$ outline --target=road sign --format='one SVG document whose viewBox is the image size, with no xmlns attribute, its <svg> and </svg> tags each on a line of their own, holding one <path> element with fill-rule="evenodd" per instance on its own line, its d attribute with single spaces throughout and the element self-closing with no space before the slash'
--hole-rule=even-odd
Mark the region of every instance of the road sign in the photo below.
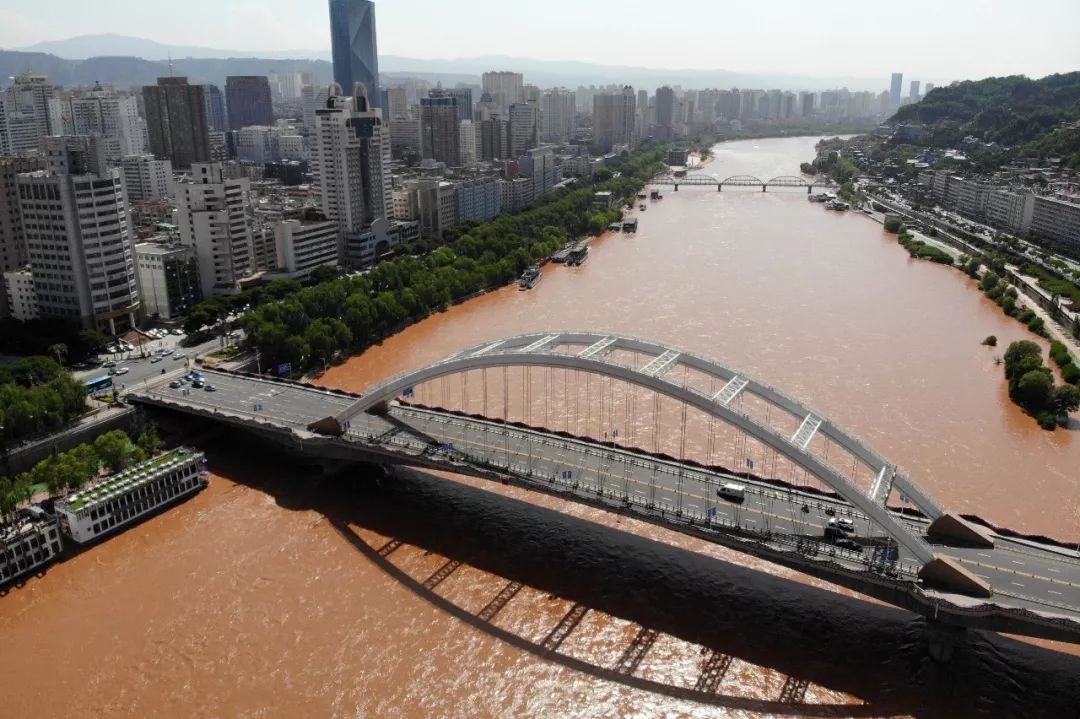
<svg viewBox="0 0 1080 719">
<path fill-rule="evenodd" d="M 278 366 L 279 375 L 283 376 L 289 374 L 291 371 L 291 363 L 283 363 Z"/>
<path fill-rule="evenodd" d="M 414 387 L 407 387 L 402 391 L 402 396 L 407 397 L 414 397 Z"/>
<path fill-rule="evenodd" d="M 717 514 L 717 508 L 715 507 L 709 507 L 707 512 L 707 516 L 711 519 L 714 518 Z"/>
<path fill-rule="evenodd" d="M 752 459 L 747 458 L 746 461 L 746 465 L 751 471 L 754 467 L 754 463 Z"/>
</svg>

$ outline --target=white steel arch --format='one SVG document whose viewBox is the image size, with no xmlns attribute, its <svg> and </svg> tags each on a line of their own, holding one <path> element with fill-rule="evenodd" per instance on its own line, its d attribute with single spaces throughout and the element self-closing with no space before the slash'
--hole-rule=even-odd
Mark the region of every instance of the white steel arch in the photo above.
<svg viewBox="0 0 1080 719">
<path fill-rule="evenodd" d="M 894 465 L 823 416 L 770 386 L 713 361 L 646 340 L 588 332 L 573 331 L 519 335 L 473 347 L 414 372 L 403 374 L 381 383 L 333 418 L 339 426 L 353 417 L 392 400 L 408 388 L 441 377 L 479 369 L 532 366 L 583 371 L 618 379 L 685 403 L 749 435 L 830 486 L 839 495 L 877 522 L 887 533 L 925 564 L 935 559 L 933 551 L 924 540 L 899 523 L 884 505 L 892 485 L 900 489 L 933 520 L 942 515 L 942 509 L 906 478 L 896 474 Z M 820 432 L 878 473 L 873 490 L 868 495 L 834 467 L 814 456 L 808 449 L 811 439 Z M 791 438 L 731 405 L 736 396 L 746 390 L 804 420 Z M 678 363 L 725 381 L 722 390 L 711 395 L 664 378 L 667 372 Z M 616 350 L 628 350 L 653 358 L 641 367 L 630 367 L 605 359 Z M 587 348 L 571 353 L 558 351 L 568 346 Z"/>
</svg>

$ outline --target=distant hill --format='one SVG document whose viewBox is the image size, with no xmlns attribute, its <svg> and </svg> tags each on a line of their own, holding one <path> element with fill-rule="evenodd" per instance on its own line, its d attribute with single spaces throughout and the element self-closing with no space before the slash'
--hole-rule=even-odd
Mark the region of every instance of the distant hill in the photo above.
<svg viewBox="0 0 1080 719">
<path fill-rule="evenodd" d="M 80 60 L 103 56 L 135 57 L 154 61 L 181 58 L 212 59 L 233 58 L 305 59 L 330 60 L 330 50 L 293 50 L 253 51 L 224 50 L 201 47 L 170 45 L 142 38 L 109 33 L 79 36 L 61 40 L 42 42 L 26 47 L 13 49 L 17 51 L 44 53 L 67 59 Z"/>
<path fill-rule="evenodd" d="M 1071 135 L 1080 150 L 1080 130 L 1063 128 L 1065 124 L 1080 120 L 1080 72 L 1051 75 L 1035 81 L 1021 75 L 955 83 L 949 86 L 936 88 L 919 102 L 902 107 L 891 119 L 891 123 L 920 123 L 928 126 L 927 138 L 932 144 L 944 146 L 955 145 L 965 136 L 971 135 L 985 142 L 996 142 L 1006 146 L 1032 148 L 1060 129 L 1064 140 Z"/>
<path fill-rule="evenodd" d="M 652 91 L 665 84 L 687 88 L 721 88 L 740 87 L 818 90 L 845 87 L 853 91 L 869 90 L 879 92 L 887 87 L 887 78 L 821 77 L 746 73 L 722 69 L 662 69 L 567 61 L 548 61 L 519 57 L 489 55 L 469 58 L 421 59 L 382 54 L 379 61 L 381 73 L 396 79 L 410 77 L 447 82 L 449 78 L 469 84 L 479 84 L 481 73 L 491 70 L 512 70 L 523 73 L 527 82 L 543 87 L 588 85 L 627 84 Z M 202 66 L 181 65 L 182 60 L 330 61 L 329 49 L 251 51 L 172 45 L 136 37 L 111 34 L 82 36 L 37 44 L 16 50 L 36 58 L 47 56 L 79 61 L 103 57 L 139 58 L 144 61 L 161 62 L 171 56 L 179 74 L 192 67 L 202 72 L 211 72 Z M 144 70 L 113 65 L 116 77 L 91 78 L 119 85 L 128 84 L 128 77 L 138 77 L 145 83 Z M 220 82 L 224 75 L 241 73 L 228 68 L 218 77 L 200 77 L 205 81 Z M 49 72 L 58 81 L 70 84 L 68 80 Z M 27 65 L 27 59 L 18 59 L 15 64 Z M 940 84 L 940 79 L 922 78 Z"/>
<path fill-rule="evenodd" d="M 0 79 L 28 72 L 48 75 L 52 82 L 67 86 L 89 85 L 98 81 L 122 88 L 154 84 L 157 78 L 170 74 L 168 61 L 153 61 L 135 57 L 95 57 L 84 60 L 70 60 L 43 53 L 0 51 Z M 201 59 L 187 58 L 173 59 L 173 75 L 186 76 L 194 83 L 211 83 L 223 86 L 227 75 L 265 75 L 275 72 L 313 72 L 319 84 L 329 84 L 332 80 L 332 65 L 327 61 L 255 58 Z"/>
</svg>

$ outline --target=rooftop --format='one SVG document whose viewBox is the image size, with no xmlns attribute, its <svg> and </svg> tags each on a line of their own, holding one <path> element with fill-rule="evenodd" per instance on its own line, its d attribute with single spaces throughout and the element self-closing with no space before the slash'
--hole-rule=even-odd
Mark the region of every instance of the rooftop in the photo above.
<svg viewBox="0 0 1080 719">
<path fill-rule="evenodd" d="M 66 509 L 71 512 L 79 512 L 105 502 L 116 497 L 125 495 L 130 491 L 161 476 L 164 471 L 182 466 L 192 460 L 201 457 L 200 453 L 188 448 L 181 447 L 122 471 L 70 495 L 66 499 L 56 502 L 57 510 Z"/>
</svg>

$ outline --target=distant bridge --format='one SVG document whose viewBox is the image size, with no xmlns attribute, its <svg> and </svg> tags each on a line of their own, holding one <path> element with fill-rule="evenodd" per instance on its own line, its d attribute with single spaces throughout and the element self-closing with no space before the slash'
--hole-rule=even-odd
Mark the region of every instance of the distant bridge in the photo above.
<svg viewBox="0 0 1080 719">
<path fill-rule="evenodd" d="M 584 331 L 553 331 L 487 341 L 420 369 L 386 380 L 362 396 L 260 377 L 208 372 L 217 393 L 168 386 L 169 374 L 128 393 L 139 404 L 177 411 L 261 434 L 281 446 L 320 459 L 403 464 L 501 480 L 649 521 L 748 553 L 948 623 L 1067 641 L 1080 641 L 1080 553 L 1052 541 L 1012 538 L 972 523 L 943 508 L 892 463 L 826 417 L 773 387 L 712 360 L 651 341 Z M 897 495 L 908 512 L 888 503 Z"/>
<path fill-rule="evenodd" d="M 760 187 L 764 193 L 770 188 L 806 188 L 808 194 L 815 188 L 839 188 L 835 182 L 826 177 L 806 179 L 799 176 L 779 176 L 766 180 L 750 175 L 736 175 L 721 179 L 716 175 L 700 173 L 691 173 L 680 177 L 667 172 L 654 176 L 649 184 L 674 186 L 676 192 L 681 185 L 696 186 L 716 186 L 719 192 L 725 187 Z"/>
</svg>

